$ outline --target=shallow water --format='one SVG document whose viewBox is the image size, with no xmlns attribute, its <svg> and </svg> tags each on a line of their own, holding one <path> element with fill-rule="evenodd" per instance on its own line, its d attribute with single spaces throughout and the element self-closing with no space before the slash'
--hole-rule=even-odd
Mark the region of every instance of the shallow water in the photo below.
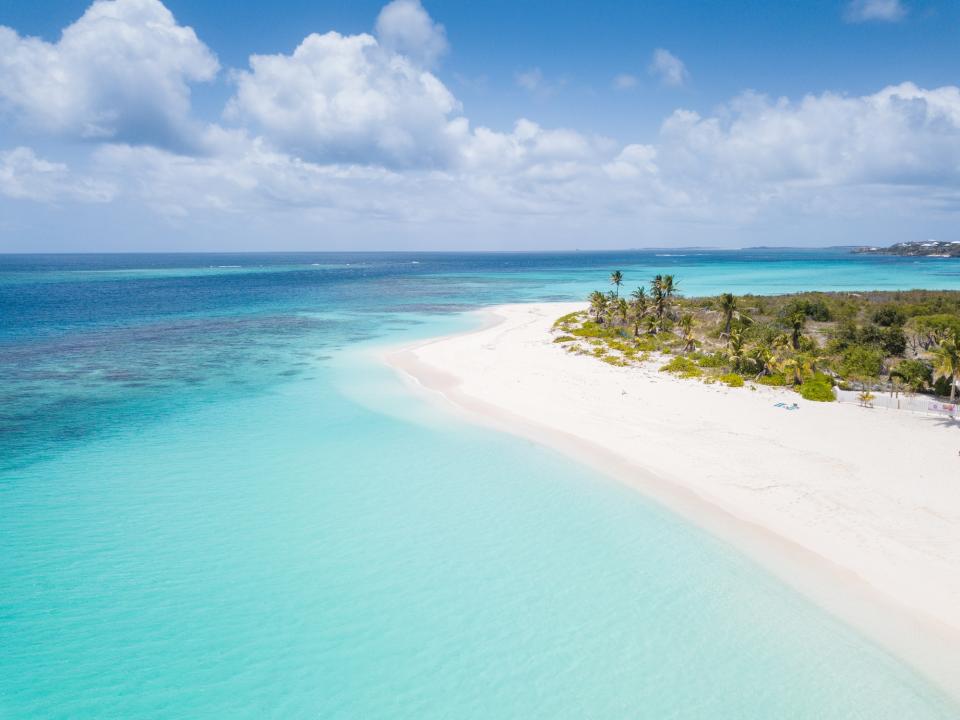
<svg viewBox="0 0 960 720">
<path fill-rule="evenodd" d="M 622 486 L 527 442 L 463 424 L 420 400 L 372 357 L 377 346 L 461 329 L 476 321 L 461 311 L 496 302 L 582 297 L 620 267 L 629 287 L 657 272 L 675 272 L 685 293 L 960 286 L 960 262 L 851 256 L 843 252 L 670 253 L 658 253 L 99 256 L 0 256 L 0 587 L 0 718 L 184 717 L 463 718 L 955 718 L 957 708 L 909 669 L 720 543 Z"/>
</svg>

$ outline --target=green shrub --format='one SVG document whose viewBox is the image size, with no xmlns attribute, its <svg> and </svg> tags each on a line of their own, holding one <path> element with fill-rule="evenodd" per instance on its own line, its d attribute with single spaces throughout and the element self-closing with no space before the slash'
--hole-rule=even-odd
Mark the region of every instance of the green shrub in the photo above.
<svg viewBox="0 0 960 720">
<path fill-rule="evenodd" d="M 624 360 L 615 356 L 607 355 L 600 358 L 605 362 L 611 365 L 622 367 L 627 366 L 628 363 Z"/>
<path fill-rule="evenodd" d="M 579 337 L 596 338 L 616 338 L 622 336 L 622 332 L 618 329 L 608 327 L 591 321 L 583 322 L 581 327 L 570 330 L 571 334 Z"/>
<path fill-rule="evenodd" d="M 898 377 L 911 389 L 915 391 L 921 390 L 932 383 L 932 367 L 927 363 L 921 360 L 910 359 L 901 361 L 892 372 L 891 375 Z"/>
<path fill-rule="evenodd" d="M 785 376 L 781 374 L 771 374 L 760 377 L 757 382 L 763 385 L 772 386 L 783 386 L 787 384 Z"/>
<path fill-rule="evenodd" d="M 730 387 L 742 387 L 744 384 L 744 380 L 741 375 L 734 373 L 727 373 L 720 376 L 718 379 Z"/>
<path fill-rule="evenodd" d="M 637 351 L 634 345 L 623 341 L 610 339 L 605 342 L 608 348 L 627 354 L 633 354 Z"/>
<path fill-rule="evenodd" d="M 642 351 L 649 352 L 655 351 L 660 348 L 660 344 L 656 337 L 649 335 L 644 335 L 637 338 L 636 343 L 637 348 Z"/>
<path fill-rule="evenodd" d="M 564 343 L 578 340 L 576 337 L 569 335 L 561 335 L 554 338 L 553 343 Z"/>
<path fill-rule="evenodd" d="M 577 311 L 565 315 L 559 318 L 554 322 L 553 327 L 555 329 L 569 325 L 579 320 L 581 313 Z"/>
<path fill-rule="evenodd" d="M 960 336 L 960 317 L 948 314 L 934 314 L 930 315 L 923 315 L 912 318 L 909 324 L 912 329 L 917 333 L 921 335 L 935 337 L 942 337 L 947 333 L 952 332 Z"/>
<path fill-rule="evenodd" d="M 725 367 L 729 364 L 727 358 L 724 354 L 717 352 L 718 353 L 707 354 L 698 352 L 693 353 L 689 356 L 700 368 L 721 368 Z"/>
<path fill-rule="evenodd" d="M 818 374 L 808 379 L 799 386 L 798 390 L 801 396 L 807 400 L 823 402 L 831 402 L 836 399 L 830 378 L 824 375 Z"/>
<path fill-rule="evenodd" d="M 660 367 L 660 371 L 673 373 L 683 378 L 690 378 L 699 377 L 703 374 L 699 367 L 692 361 L 684 357 L 677 356 L 672 358 L 669 362 Z"/>
<path fill-rule="evenodd" d="M 894 305 L 886 305 L 875 310 L 872 316 L 873 322 L 883 327 L 902 326 L 906 321 L 906 316 L 902 310 Z"/>
<path fill-rule="evenodd" d="M 860 345 L 854 345 L 847 348 L 843 353 L 840 364 L 840 373 L 846 377 L 875 377 L 880 375 L 883 369 L 884 353 L 877 348 Z"/>
<path fill-rule="evenodd" d="M 951 390 L 951 380 L 944 376 L 938 376 L 934 382 L 933 387 L 935 394 L 941 397 L 949 397 Z"/>
<path fill-rule="evenodd" d="M 907 340 L 905 334 L 900 326 L 893 326 L 888 328 L 883 332 L 880 345 L 886 354 L 899 356 L 903 354 L 907 347 Z"/>
<path fill-rule="evenodd" d="M 789 318 L 799 313 L 812 320 L 825 322 L 832 320 L 832 315 L 829 307 L 823 298 L 815 297 L 813 298 L 795 298 L 782 307 L 779 314 L 781 318 Z"/>
</svg>

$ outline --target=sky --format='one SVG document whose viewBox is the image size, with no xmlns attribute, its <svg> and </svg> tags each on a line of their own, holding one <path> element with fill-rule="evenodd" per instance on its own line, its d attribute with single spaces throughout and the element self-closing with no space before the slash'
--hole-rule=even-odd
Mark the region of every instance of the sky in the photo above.
<svg viewBox="0 0 960 720">
<path fill-rule="evenodd" d="M 242 250 L 547 249 L 712 246 L 883 244 L 932 238 L 960 241 L 960 3 L 955 0 L 759 0 L 639 2 L 369 0 L 234 0 L 230 4 L 196 0 L 0 0 L 0 252 L 34 252 Z"/>
</svg>

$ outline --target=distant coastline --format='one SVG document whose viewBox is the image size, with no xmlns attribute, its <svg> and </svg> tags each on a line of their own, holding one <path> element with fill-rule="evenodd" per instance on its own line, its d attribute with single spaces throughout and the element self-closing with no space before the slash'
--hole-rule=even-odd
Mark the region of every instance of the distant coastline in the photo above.
<svg viewBox="0 0 960 720">
<path fill-rule="evenodd" d="M 902 256 L 930 257 L 953 258 L 960 257 L 960 241 L 947 241 L 927 240 L 896 243 L 890 246 L 882 247 L 867 246 L 854 248 L 852 252 L 856 254 L 887 255 Z"/>
</svg>

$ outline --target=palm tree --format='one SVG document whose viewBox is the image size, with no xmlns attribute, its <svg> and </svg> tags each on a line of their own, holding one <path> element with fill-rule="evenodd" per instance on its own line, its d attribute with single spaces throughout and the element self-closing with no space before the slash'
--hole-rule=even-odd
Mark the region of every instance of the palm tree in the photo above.
<svg viewBox="0 0 960 720">
<path fill-rule="evenodd" d="M 662 329 L 663 322 L 663 317 L 665 313 L 668 301 L 668 296 L 665 289 L 664 277 L 658 274 L 651 280 L 651 297 L 654 307 L 657 323 L 657 330 Z"/>
<path fill-rule="evenodd" d="M 610 278 L 610 283 L 615 286 L 616 293 L 617 299 L 619 296 L 619 288 L 623 281 L 623 275 L 621 271 L 618 270 L 611 273 Z"/>
<path fill-rule="evenodd" d="M 663 275 L 662 281 L 663 289 L 667 297 L 668 301 L 677 293 L 677 287 L 674 276 L 672 275 Z"/>
<path fill-rule="evenodd" d="M 685 313 L 680 320 L 680 325 L 683 332 L 684 348 L 684 352 L 689 352 L 695 349 L 695 341 L 692 329 L 693 327 L 693 316 L 689 313 Z"/>
<path fill-rule="evenodd" d="M 639 336 L 639 329 L 642 320 L 647 313 L 648 307 L 648 300 L 645 288 L 640 286 L 631 293 L 632 296 L 631 307 L 634 326 L 634 337 Z"/>
<path fill-rule="evenodd" d="M 753 323 L 751 319 L 745 315 L 738 309 L 736 297 L 731 293 L 724 293 L 720 295 L 719 304 L 724 323 L 724 329 L 721 334 L 721 338 L 730 335 L 733 321 L 736 319 L 742 324 L 748 324 Z"/>
<path fill-rule="evenodd" d="M 677 291 L 677 286 L 673 275 L 656 275 L 653 281 L 652 287 L 660 329 L 663 330 L 663 318 L 669 314 L 671 300 Z"/>
<path fill-rule="evenodd" d="M 817 365 L 816 364 L 817 359 L 813 355 L 807 354 L 798 354 L 793 356 L 782 356 L 776 359 L 776 363 L 779 370 L 784 376 L 790 378 L 794 385 L 798 385 L 802 383 L 804 379 L 815 374 Z"/>
<path fill-rule="evenodd" d="M 775 362 L 775 358 L 771 350 L 768 346 L 762 344 L 756 346 L 751 353 L 751 357 L 756 363 L 760 370 L 756 377 L 756 379 L 773 373 Z"/>
<path fill-rule="evenodd" d="M 614 304 L 614 311 L 620 318 L 622 324 L 626 325 L 628 319 L 629 309 L 629 304 L 625 298 L 617 298 Z"/>
<path fill-rule="evenodd" d="M 806 314 L 798 312 L 791 317 L 791 344 L 794 350 L 799 350 L 800 346 L 800 342 L 806 321 Z"/>
<path fill-rule="evenodd" d="M 796 358 L 787 356 L 783 356 L 776 359 L 776 367 L 784 377 L 789 378 L 792 384 L 800 384 L 801 380 L 800 375 L 800 364 Z"/>
<path fill-rule="evenodd" d="M 596 322 L 601 324 L 603 314 L 605 313 L 607 306 L 607 298 L 601 291 L 593 291 L 589 297 L 590 303 L 590 310 L 593 314 Z"/>
<path fill-rule="evenodd" d="M 797 358 L 801 379 L 815 376 L 818 371 L 821 358 L 813 353 L 801 353 Z"/>
<path fill-rule="evenodd" d="M 744 341 L 743 334 L 741 330 L 736 329 L 731 331 L 728 337 L 728 355 L 732 363 L 734 370 L 739 370 L 742 368 L 744 359 Z"/>
<path fill-rule="evenodd" d="M 792 348 L 791 336 L 786 333 L 780 333 L 772 339 L 771 345 L 771 349 L 780 351 L 782 353 Z"/>
<path fill-rule="evenodd" d="M 960 342 L 955 334 L 950 333 L 940 341 L 939 345 L 932 351 L 935 364 L 935 370 L 950 381 L 950 399 L 951 403 L 955 400 L 957 380 L 960 375 Z"/>
<path fill-rule="evenodd" d="M 725 336 L 729 336 L 734 315 L 737 309 L 736 298 L 732 293 L 724 293 L 720 295 L 720 310 L 723 316 L 724 322 L 724 329 L 721 337 Z"/>
<path fill-rule="evenodd" d="M 606 294 L 607 303 L 605 316 L 608 322 L 612 322 L 615 313 L 617 308 L 618 296 L 612 291 L 608 291 Z"/>
</svg>

